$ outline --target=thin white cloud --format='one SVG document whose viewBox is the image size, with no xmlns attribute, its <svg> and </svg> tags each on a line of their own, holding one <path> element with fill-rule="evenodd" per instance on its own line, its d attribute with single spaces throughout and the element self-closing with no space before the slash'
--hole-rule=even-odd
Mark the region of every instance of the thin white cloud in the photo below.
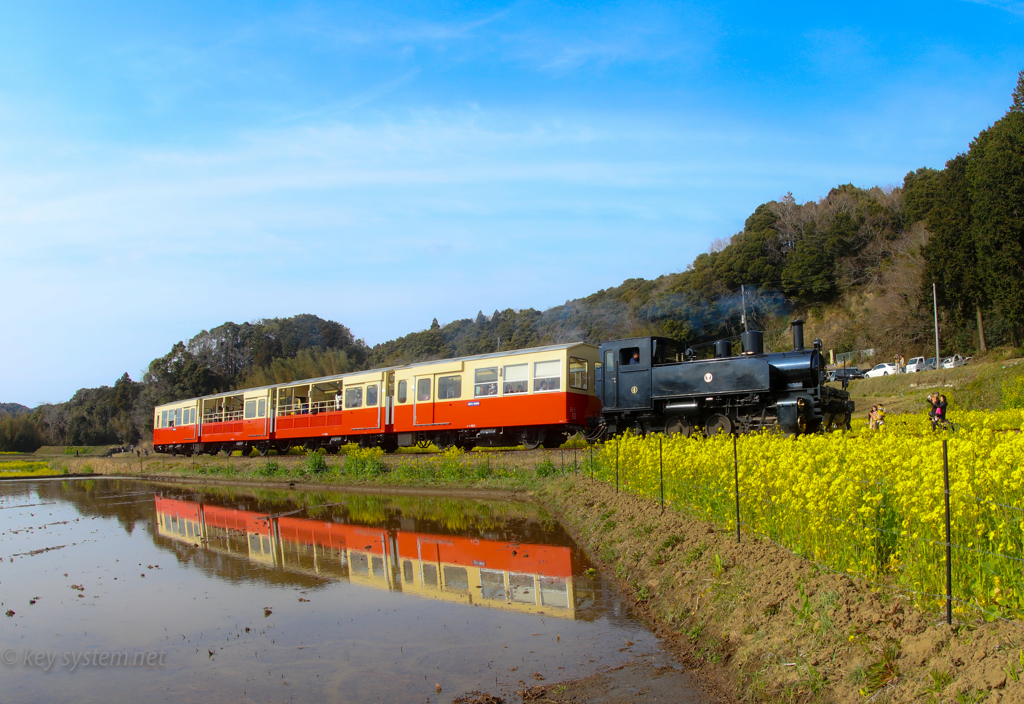
<svg viewBox="0 0 1024 704">
<path fill-rule="evenodd" d="M 1024 17 L 1024 3 L 1017 0 L 964 0 L 967 2 L 982 5 L 1009 12 L 1016 15 Z"/>
</svg>

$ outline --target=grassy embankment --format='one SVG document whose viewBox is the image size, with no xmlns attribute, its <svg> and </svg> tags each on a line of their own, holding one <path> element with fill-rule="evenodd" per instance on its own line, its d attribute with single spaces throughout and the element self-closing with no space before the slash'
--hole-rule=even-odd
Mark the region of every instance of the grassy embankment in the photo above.
<svg viewBox="0 0 1024 704">
<path fill-rule="evenodd" d="M 385 455 L 382 451 L 361 449 L 353 446 L 336 455 L 313 454 L 258 457 L 174 457 L 150 455 L 147 459 L 128 455 L 108 458 L 72 458 L 50 461 L 56 472 L 76 474 L 94 472 L 100 474 L 217 481 L 349 486 L 412 487 L 444 487 L 530 490 L 546 477 L 568 473 L 583 468 L 589 456 L 586 450 L 569 448 L 557 450 L 526 452 L 495 451 L 467 453 L 453 448 L 443 452 Z"/>
<path fill-rule="evenodd" d="M 613 486 L 578 475 L 550 480 L 539 487 L 535 496 L 561 518 L 580 543 L 619 583 L 648 622 L 698 675 L 726 693 L 727 699 L 756 702 L 917 702 L 1024 702 L 1024 635 L 1016 624 L 957 621 L 948 628 L 937 613 L 920 613 L 900 594 L 824 570 L 765 539 L 744 534 L 740 543 L 732 530 L 703 522 L 671 509 L 661 513 L 657 501 L 616 492 Z"/>
<path fill-rule="evenodd" d="M 982 359 L 978 359 L 965 366 L 953 369 L 894 375 L 852 381 L 848 387 L 857 409 L 854 417 L 865 417 L 872 406 L 882 404 L 889 414 L 912 413 L 927 414 L 926 398 L 933 392 L 945 394 L 951 405 L 950 416 L 955 421 L 955 410 L 984 410 L 1001 408 L 1004 401 L 1005 388 L 1024 376 L 1024 358 L 1007 358 L 997 351 Z"/>
</svg>

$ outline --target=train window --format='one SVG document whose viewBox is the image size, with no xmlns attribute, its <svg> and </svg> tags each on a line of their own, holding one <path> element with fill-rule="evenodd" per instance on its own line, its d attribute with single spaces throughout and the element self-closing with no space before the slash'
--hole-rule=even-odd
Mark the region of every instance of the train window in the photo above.
<svg viewBox="0 0 1024 704">
<path fill-rule="evenodd" d="M 405 583 L 412 584 L 414 581 L 414 576 L 413 565 L 410 560 L 403 560 L 403 579 Z"/>
<path fill-rule="evenodd" d="M 256 417 L 256 400 L 245 401 L 244 408 L 244 419 L 251 419 Z"/>
<path fill-rule="evenodd" d="M 368 575 L 370 566 L 368 557 L 366 554 L 353 552 L 351 555 L 350 568 L 351 572 L 362 575 Z"/>
<path fill-rule="evenodd" d="M 159 427 L 162 428 L 167 427 L 167 411 L 162 411 L 160 418 Z"/>
<path fill-rule="evenodd" d="M 431 390 L 432 380 L 429 378 L 422 378 L 417 381 L 417 402 L 429 401 L 431 398 Z"/>
<path fill-rule="evenodd" d="M 257 417 L 262 418 L 266 417 L 266 399 L 259 399 L 257 406 Z"/>
<path fill-rule="evenodd" d="M 446 589 L 455 589 L 465 591 L 469 588 L 467 568 L 447 565 L 443 567 L 444 585 Z"/>
<path fill-rule="evenodd" d="M 614 352 L 611 350 L 607 350 L 605 357 L 605 364 L 606 372 L 610 373 L 614 371 Z"/>
<path fill-rule="evenodd" d="M 357 408 L 362 407 L 362 387 L 345 388 L 345 408 Z"/>
<path fill-rule="evenodd" d="M 546 606 L 564 608 L 568 608 L 568 590 L 565 578 L 540 576 L 540 587 L 541 605 Z"/>
<path fill-rule="evenodd" d="M 408 384 L 406 380 L 402 380 L 398 382 L 398 403 L 406 403 L 408 396 Z"/>
<path fill-rule="evenodd" d="M 457 399 L 461 397 L 461 376 L 455 374 L 454 376 L 442 377 L 438 378 L 438 399 Z"/>
<path fill-rule="evenodd" d="M 631 348 L 622 348 L 620 351 L 620 357 L 619 361 L 620 365 L 639 364 L 640 360 L 639 355 L 640 351 L 638 347 L 633 347 Z M 634 355 L 638 356 L 634 362 Z"/>
<path fill-rule="evenodd" d="M 421 567 L 423 579 L 423 586 L 429 586 L 436 587 L 438 583 L 437 581 L 438 575 L 436 566 L 432 564 L 427 564 L 421 563 Z"/>
<path fill-rule="evenodd" d="M 481 595 L 484 599 L 495 600 L 506 600 L 505 577 L 503 572 L 495 570 L 480 569 L 481 591 Z"/>
<path fill-rule="evenodd" d="M 509 589 L 512 601 L 522 603 L 537 603 L 534 575 L 526 574 L 509 574 Z"/>
<path fill-rule="evenodd" d="M 523 393 L 527 392 L 528 386 L 528 364 L 517 364 L 503 367 L 503 395 Z"/>
<path fill-rule="evenodd" d="M 570 388 L 581 389 L 585 390 L 588 389 L 588 364 L 587 360 L 574 357 L 569 357 L 569 384 Z"/>
<path fill-rule="evenodd" d="M 474 373 L 474 396 L 476 397 L 497 395 L 498 383 L 498 367 L 491 367 L 493 368 L 477 369 Z"/>
<path fill-rule="evenodd" d="M 378 406 L 378 388 L 377 384 L 372 384 L 367 386 L 366 391 L 366 406 Z"/>
<path fill-rule="evenodd" d="M 175 409 L 175 425 L 178 426 L 182 425 L 181 421 L 182 417 L 182 409 Z"/>
<path fill-rule="evenodd" d="M 533 391 L 538 392 L 560 390 L 561 363 L 560 360 L 549 360 L 551 361 L 536 362 L 534 365 L 534 378 Z"/>
</svg>

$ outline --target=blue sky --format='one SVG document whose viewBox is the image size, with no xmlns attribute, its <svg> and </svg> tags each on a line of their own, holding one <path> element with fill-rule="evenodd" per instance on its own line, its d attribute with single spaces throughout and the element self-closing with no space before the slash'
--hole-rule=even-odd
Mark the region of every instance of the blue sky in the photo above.
<svg viewBox="0 0 1024 704">
<path fill-rule="evenodd" d="M 1024 59 L 1024 2 L 812 4 L 716 3 L 328 3 L 4 3 L 0 34 L 0 268 L 7 296 L 0 312 L 0 402 L 66 401 L 78 388 L 112 383 L 125 371 L 138 380 L 150 361 L 206 327 L 308 312 L 341 322 L 370 344 L 495 308 L 549 307 L 631 279 L 682 270 L 715 239 L 733 235 L 756 206 L 791 191 L 800 202 L 821 198 L 834 184 L 899 185 L 908 170 L 943 164 L 1004 113 Z"/>
</svg>

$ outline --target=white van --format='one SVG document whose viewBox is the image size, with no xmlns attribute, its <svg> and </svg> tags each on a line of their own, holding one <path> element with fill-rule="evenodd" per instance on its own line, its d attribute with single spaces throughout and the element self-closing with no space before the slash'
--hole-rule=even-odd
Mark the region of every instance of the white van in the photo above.
<svg viewBox="0 0 1024 704">
<path fill-rule="evenodd" d="M 905 368 L 905 373 L 910 373 L 922 371 L 925 366 L 925 358 L 923 357 L 914 357 L 908 362 Z"/>
</svg>

